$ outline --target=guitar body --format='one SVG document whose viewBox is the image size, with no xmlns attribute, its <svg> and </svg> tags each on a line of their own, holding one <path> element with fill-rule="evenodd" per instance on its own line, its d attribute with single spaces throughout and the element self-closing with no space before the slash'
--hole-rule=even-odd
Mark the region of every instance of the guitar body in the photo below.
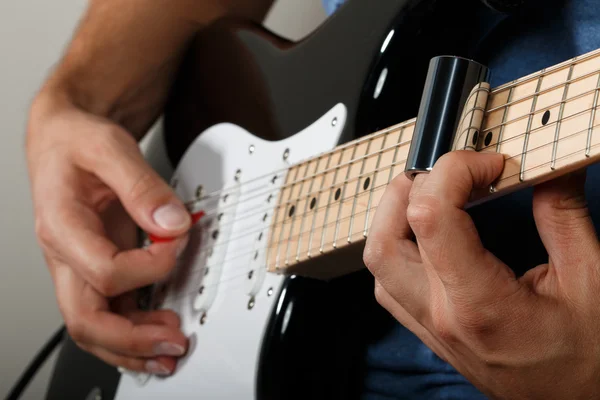
<svg viewBox="0 0 600 400">
<path fill-rule="evenodd" d="M 62 348 L 48 392 L 47 399 L 85 399 L 99 393 L 102 399 L 137 400 L 156 398 L 257 400 L 286 399 L 351 399 L 360 397 L 366 344 L 377 339 L 391 319 L 374 303 L 372 279 L 363 267 L 360 247 L 327 259 L 327 263 L 352 263 L 356 273 L 329 281 L 267 273 L 264 267 L 267 231 L 275 213 L 273 200 L 286 177 L 281 171 L 300 161 L 333 149 L 338 145 L 416 116 L 430 58 L 444 53 L 478 59 L 480 43 L 504 17 L 477 0 L 460 2 L 460 11 L 453 0 L 351 0 L 323 25 L 301 43 L 291 43 L 257 26 L 238 21 L 222 20 L 195 38 L 173 88 L 165 114 L 165 143 L 170 162 L 176 167 L 171 184 L 185 202 L 193 202 L 193 210 L 206 212 L 193 229 L 189 246 L 167 286 L 157 285 L 162 306 L 175 309 L 182 317 L 182 329 L 190 337 L 191 347 L 172 378 L 123 375 L 77 348 L 69 339 Z"/>
</svg>

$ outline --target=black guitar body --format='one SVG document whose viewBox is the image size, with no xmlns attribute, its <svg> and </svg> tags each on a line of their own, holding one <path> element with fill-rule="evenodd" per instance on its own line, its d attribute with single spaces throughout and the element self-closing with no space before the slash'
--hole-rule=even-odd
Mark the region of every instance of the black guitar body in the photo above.
<svg viewBox="0 0 600 400">
<path fill-rule="evenodd" d="M 195 137 L 209 127 L 220 122 L 231 122 L 264 139 L 279 140 L 304 129 L 337 103 L 344 103 L 348 111 L 348 122 L 344 128 L 342 141 L 351 140 L 416 116 L 429 61 L 432 57 L 449 54 L 475 59 L 485 64 L 485 58 L 479 50 L 483 40 L 506 15 L 497 11 L 521 11 L 522 2 L 483 2 L 476 0 L 351 0 L 314 33 L 299 43 L 291 43 L 257 26 L 238 21 L 220 21 L 195 38 L 175 84 L 165 114 L 166 149 L 174 166 Z M 295 277 L 287 279 L 280 313 L 272 315 L 262 348 L 256 398 L 262 400 L 352 399 L 361 396 L 365 346 L 385 332 L 386 326 L 394 323 L 374 301 L 372 277 L 365 270 L 330 282 Z M 117 371 L 79 349 L 68 339 L 61 351 L 47 395 L 48 400 L 85 399 L 96 388 L 104 400 L 113 399 L 120 379 Z M 284 311 L 294 306 L 284 337 L 280 334 Z M 388 74 L 378 96 L 373 96 L 384 68 Z M 363 263 L 359 257 L 352 262 Z"/>
</svg>

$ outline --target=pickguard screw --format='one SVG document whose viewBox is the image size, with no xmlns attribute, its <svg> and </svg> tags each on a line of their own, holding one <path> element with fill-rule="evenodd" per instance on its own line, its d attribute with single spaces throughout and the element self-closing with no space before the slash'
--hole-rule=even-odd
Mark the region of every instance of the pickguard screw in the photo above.
<svg viewBox="0 0 600 400">
<path fill-rule="evenodd" d="M 269 297 L 272 296 L 273 292 L 273 288 L 269 288 L 267 292 L 267 296 Z"/>
<path fill-rule="evenodd" d="M 331 124 L 334 128 L 336 126 L 338 121 L 337 117 L 334 117 L 332 120 Z"/>
<path fill-rule="evenodd" d="M 255 150 L 255 146 L 254 145 L 250 145 L 249 148 L 249 153 L 252 154 L 253 154 Z"/>
<path fill-rule="evenodd" d="M 248 275 L 248 279 L 252 279 L 253 275 L 253 270 L 252 270 L 250 271 L 249 271 Z"/>
<path fill-rule="evenodd" d="M 199 185 L 196 190 L 196 197 L 198 198 L 202 197 L 203 191 L 203 186 L 201 185 Z"/>
<path fill-rule="evenodd" d="M 200 319 L 200 324 L 203 325 L 206 323 L 207 315 L 206 313 L 203 313 Z"/>
<path fill-rule="evenodd" d="M 286 149 L 283 154 L 283 159 L 284 161 L 288 159 L 289 158 L 290 150 L 288 149 Z"/>
<path fill-rule="evenodd" d="M 241 175 L 241 170 L 238 169 L 236 172 L 235 177 L 235 181 L 239 182 Z"/>
<path fill-rule="evenodd" d="M 251 297 L 248 303 L 248 309 L 250 310 L 254 307 L 255 303 L 255 301 L 254 297 Z"/>
</svg>

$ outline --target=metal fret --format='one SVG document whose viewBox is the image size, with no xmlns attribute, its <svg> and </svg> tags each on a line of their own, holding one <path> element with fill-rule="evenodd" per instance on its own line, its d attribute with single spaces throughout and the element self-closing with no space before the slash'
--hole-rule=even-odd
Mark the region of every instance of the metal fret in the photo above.
<svg viewBox="0 0 600 400">
<path fill-rule="evenodd" d="M 598 100 L 600 88 L 600 73 L 596 88 L 594 92 L 594 98 L 588 131 L 587 139 L 586 144 L 585 156 L 588 157 L 590 156 L 592 135 Z"/>
<path fill-rule="evenodd" d="M 296 261 L 298 262 L 300 259 L 301 242 L 302 236 L 302 232 L 304 227 L 304 223 L 307 213 L 310 202 L 312 191 L 316 176 L 316 174 L 313 174 L 313 178 L 311 181 L 309 189 L 306 195 L 306 200 L 304 210 L 302 215 L 299 233 L 298 238 L 298 246 L 296 254 Z M 322 160 L 321 156 L 318 157 L 316 168 L 315 166 L 315 171 L 317 171 Z M 316 211 L 316 205 L 315 208 Z"/>
<path fill-rule="evenodd" d="M 534 113 L 537 101 L 539 95 L 536 94 L 533 98 L 532 105 L 525 134 L 523 149 L 521 157 L 521 164 L 519 176 L 519 180 L 522 182 L 524 181 L 524 177 L 526 160 L 527 150 L 531 128 Z M 539 92 L 544 75 L 544 70 L 542 70 L 537 85 L 535 93 Z"/>
<path fill-rule="evenodd" d="M 561 121 L 563 117 L 564 110 L 565 104 L 567 98 L 569 83 L 566 83 L 563 91 L 563 95 L 560 106 L 555 133 L 552 152 L 551 165 L 550 167 L 553 171 L 555 168 L 557 151 L 558 143 L 558 139 L 560 131 Z M 566 82 L 569 82 L 571 79 L 573 71 L 575 65 L 573 62 L 570 66 Z"/>
<path fill-rule="evenodd" d="M 322 254 L 325 243 L 324 242 L 328 216 L 329 212 L 329 208 L 331 204 L 331 197 L 334 192 L 335 188 L 337 184 L 337 174 L 339 170 L 337 168 L 334 178 L 334 182 L 331 189 L 329 199 L 325 213 L 324 222 L 320 247 L 320 251 Z M 346 188 L 346 184 L 349 177 L 352 162 L 348 164 L 347 169 L 346 176 L 342 182 L 342 186 L 341 193 L 338 205 L 338 215 L 337 220 L 339 224 L 339 214 L 341 211 L 341 204 L 343 200 Z M 354 146 L 351 157 L 351 160 L 353 160 L 357 150 L 358 144 Z M 336 223 L 336 229 L 334 235 L 333 243 L 336 243 L 337 225 Z M 342 162 L 343 154 L 339 161 Z"/>
<path fill-rule="evenodd" d="M 280 246 L 282 242 L 283 236 L 284 226 L 285 212 L 285 208 L 283 211 L 283 217 L 280 223 L 281 224 L 281 228 L 280 237 L 277 244 L 276 255 L 275 265 L 277 270 L 279 268 L 280 254 Z M 292 185 L 289 189 L 289 196 L 287 200 L 284 204 L 288 202 L 292 195 L 294 185 Z M 299 169 L 300 168 L 295 168 L 296 172 L 296 174 L 293 179 L 296 180 Z M 281 205 L 276 209 L 281 210 Z M 289 172 L 288 175 L 289 177 Z"/>
<path fill-rule="evenodd" d="M 355 215 L 356 203 L 360 192 L 360 188 L 361 178 L 357 179 L 356 189 L 354 197 L 353 204 L 350 217 L 349 225 L 349 229 L 348 233 L 347 242 L 350 243 L 352 234 L 353 224 Z M 367 145 L 366 154 L 364 158 L 361 166 L 360 175 L 358 175 L 362 177 L 365 167 L 367 159 L 371 156 L 369 153 L 373 140 L 371 139 Z M 338 225 L 339 223 L 339 215 L 338 217 Z M 334 248 L 335 246 L 335 240 L 334 242 Z M 383 141 L 385 141 L 385 137 Z M 337 231 L 336 236 L 337 238 Z"/>
<path fill-rule="evenodd" d="M 292 219 L 290 227 L 290 232 L 289 237 L 287 241 L 287 247 L 285 261 L 285 266 L 289 265 L 289 260 L 288 262 L 290 248 L 290 244 L 292 240 L 293 230 L 295 219 L 296 219 L 294 215 L 293 214 L 290 218 Z M 294 205 L 295 209 L 297 209 L 300 200 L 300 196 L 304 187 L 304 185 L 306 181 L 302 179 L 299 193 L 300 195 L 298 196 Z M 310 164 L 310 162 L 309 162 L 307 163 L 306 164 L 306 168 L 304 173 L 304 177 L 308 176 L 307 175 Z M 286 206 L 289 207 L 289 204 Z"/>
<path fill-rule="evenodd" d="M 366 212 L 364 229 L 363 230 L 363 237 L 367 237 L 368 232 L 369 228 L 369 219 L 370 213 L 372 206 L 372 199 L 373 195 L 376 185 L 377 180 L 377 176 L 380 170 L 380 164 L 383 152 L 380 151 L 375 169 L 375 172 L 373 178 L 373 182 L 370 190 L 368 203 Z M 395 145 L 394 155 L 392 161 L 392 165 L 390 168 L 390 176 L 392 175 L 393 165 L 397 156 L 398 150 L 401 144 Z M 402 138 L 405 128 L 403 127 L 400 131 L 398 139 L 398 143 L 402 143 Z M 387 139 L 389 138 L 387 134 L 383 141 L 382 148 L 385 149 Z M 388 178 L 388 184 L 391 180 L 391 178 Z"/>
<path fill-rule="evenodd" d="M 319 201 L 317 200 L 315 207 L 313 211 L 313 220 L 311 226 L 307 256 L 309 258 L 311 258 L 311 252 L 313 240 L 313 236 L 315 227 L 317 212 L 319 205 Z M 323 176 L 319 190 L 314 198 L 318 199 L 320 198 L 320 194 L 323 189 L 324 184 L 325 180 L 325 176 Z M 331 161 L 333 157 L 336 152 L 335 151 L 330 153 L 326 165 L 326 169 L 328 169 Z"/>
<path fill-rule="evenodd" d="M 510 105 L 506 105 L 505 108 L 503 116 L 499 133 L 496 146 L 496 151 L 498 154 L 499 150 L 499 147 L 502 141 L 503 136 L 508 116 L 508 112 Z M 507 99 L 507 104 L 511 102 L 512 100 L 513 93 L 515 85 L 509 89 L 509 93 Z"/>
</svg>

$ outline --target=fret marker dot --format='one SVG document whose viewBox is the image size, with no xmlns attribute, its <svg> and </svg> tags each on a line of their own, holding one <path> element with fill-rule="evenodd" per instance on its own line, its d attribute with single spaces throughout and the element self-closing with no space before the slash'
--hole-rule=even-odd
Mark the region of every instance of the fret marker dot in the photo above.
<svg viewBox="0 0 600 400">
<path fill-rule="evenodd" d="M 338 188 L 335 194 L 335 199 L 336 201 L 339 200 L 339 199 L 341 195 L 341 188 Z"/>
<path fill-rule="evenodd" d="M 316 204 L 316 198 L 314 198 L 311 200 L 310 207 L 311 210 L 314 209 L 314 208 Z"/>
<path fill-rule="evenodd" d="M 216 240 L 218 238 L 219 232 L 220 231 L 217 230 L 213 231 L 212 236 L 212 238 Z"/>
<path fill-rule="evenodd" d="M 294 214 L 295 210 L 295 206 L 293 204 L 290 208 L 288 215 L 290 217 L 292 217 Z"/>
<path fill-rule="evenodd" d="M 472 141 L 473 146 L 476 146 L 479 138 L 479 132 L 477 131 L 476 130 L 473 136 Z"/>
<path fill-rule="evenodd" d="M 262 232 L 261 232 L 258 237 L 258 241 L 262 240 L 263 234 Z"/>
<path fill-rule="evenodd" d="M 254 260 L 256 260 L 258 258 L 259 254 L 259 253 L 260 252 L 256 251 L 254 256 Z"/>
<path fill-rule="evenodd" d="M 363 189 L 366 190 L 369 188 L 370 184 L 370 177 L 367 177 L 365 181 L 364 182 Z"/>
<path fill-rule="evenodd" d="M 550 116 L 551 115 L 549 110 L 547 110 L 543 115 L 542 120 L 542 124 L 545 125 L 549 122 Z"/>
<path fill-rule="evenodd" d="M 484 143 L 485 143 L 485 146 L 489 146 L 492 140 L 493 136 L 492 132 L 488 132 L 486 135 Z"/>
<path fill-rule="evenodd" d="M 268 217 L 268 216 L 266 213 L 263 217 L 263 221 L 266 221 Z"/>
</svg>

